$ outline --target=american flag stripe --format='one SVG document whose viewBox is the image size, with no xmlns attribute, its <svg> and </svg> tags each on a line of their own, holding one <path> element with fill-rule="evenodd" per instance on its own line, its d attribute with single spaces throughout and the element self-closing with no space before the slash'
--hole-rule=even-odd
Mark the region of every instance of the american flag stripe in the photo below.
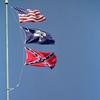
<svg viewBox="0 0 100 100">
<path fill-rule="evenodd" d="M 32 22 L 30 21 L 35 22 L 42 22 L 46 20 L 47 19 L 43 16 L 42 16 L 38 18 L 37 18 L 33 16 L 27 17 L 23 16 L 25 17 L 19 17 L 19 22 L 29 22 L 27 21 Z"/>
<path fill-rule="evenodd" d="M 24 22 L 28 21 L 26 22 L 30 21 L 34 22 L 32 21 L 36 22 L 38 21 L 39 22 L 40 22 L 44 20 L 43 18 L 39 19 L 37 19 L 32 16 L 30 17 L 20 17 L 19 20 L 20 22 Z"/>
<path fill-rule="evenodd" d="M 34 16 L 24 16 L 25 18 L 30 19 L 36 19 L 38 17 Z M 21 18 L 21 17 L 20 16 L 20 18 Z"/>
<path fill-rule="evenodd" d="M 46 18 L 42 15 L 40 16 L 38 16 L 40 17 L 36 19 L 37 21 L 42 22 L 46 20 Z"/>
<path fill-rule="evenodd" d="M 41 12 L 38 10 L 28 10 L 29 13 L 33 13 L 37 14 Z"/>
<path fill-rule="evenodd" d="M 27 19 L 25 20 L 19 20 L 20 23 L 27 22 L 36 22 L 36 20 L 31 19 Z"/>
<path fill-rule="evenodd" d="M 28 15 L 40 15 L 41 14 L 40 11 L 30 11 L 29 10 Z"/>
<path fill-rule="evenodd" d="M 26 14 L 19 14 L 19 21 L 20 23 L 27 22 L 42 22 L 46 20 L 46 18 L 43 14 L 42 16 L 39 10 L 33 10 L 27 9 L 28 13 Z"/>
</svg>

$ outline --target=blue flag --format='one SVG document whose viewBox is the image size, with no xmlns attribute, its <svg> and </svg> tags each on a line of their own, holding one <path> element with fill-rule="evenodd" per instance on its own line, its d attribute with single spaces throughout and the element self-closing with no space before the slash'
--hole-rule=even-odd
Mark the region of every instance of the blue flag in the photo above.
<svg viewBox="0 0 100 100">
<path fill-rule="evenodd" d="M 45 44 L 55 44 L 55 40 L 51 37 L 51 35 L 46 32 L 39 29 L 33 29 L 22 27 L 22 28 L 25 32 L 25 39 L 26 37 L 25 42 L 27 44 L 32 43 Z"/>
</svg>

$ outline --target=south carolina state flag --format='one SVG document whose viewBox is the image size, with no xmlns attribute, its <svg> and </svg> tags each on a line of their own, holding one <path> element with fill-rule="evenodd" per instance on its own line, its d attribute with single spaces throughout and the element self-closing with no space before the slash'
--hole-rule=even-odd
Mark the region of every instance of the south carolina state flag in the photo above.
<svg viewBox="0 0 100 100">
<path fill-rule="evenodd" d="M 39 51 L 28 48 L 24 48 L 26 49 L 26 58 L 25 65 L 29 65 L 39 67 L 46 67 L 46 66 L 52 69 L 53 68 L 54 68 L 57 61 L 57 59 L 54 53 L 50 51 L 51 52 L 39 52 Z"/>
<path fill-rule="evenodd" d="M 51 44 L 55 44 L 55 40 L 53 39 L 51 35 L 46 32 L 39 29 L 32 29 L 24 27 L 21 27 L 21 29 L 23 29 L 25 33 L 25 43 L 28 44 L 33 43 L 37 43 L 43 45 L 43 44 L 45 45 L 48 44 L 46 45 Z"/>
</svg>

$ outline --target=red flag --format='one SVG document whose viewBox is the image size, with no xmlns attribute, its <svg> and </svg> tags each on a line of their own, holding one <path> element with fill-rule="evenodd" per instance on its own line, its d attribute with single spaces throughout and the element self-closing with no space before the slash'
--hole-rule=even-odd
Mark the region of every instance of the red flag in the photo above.
<svg viewBox="0 0 100 100">
<path fill-rule="evenodd" d="M 25 64 L 28 65 L 39 67 L 46 67 L 47 66 L 52 69 L 53 67 L 54 69 L 57 59 L 53 52 L 41 52 L 34 50 L 32 50 L 28 48 L 26 48 L 26 59 Z"/>
</svg>

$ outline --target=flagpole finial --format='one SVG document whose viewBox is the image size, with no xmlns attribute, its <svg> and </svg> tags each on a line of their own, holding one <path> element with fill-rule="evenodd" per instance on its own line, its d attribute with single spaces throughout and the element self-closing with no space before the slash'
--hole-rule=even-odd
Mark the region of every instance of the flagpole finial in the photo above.
<svg viewBox="0 0 100 100">
<path fill-rule="evenodd" d="M 8 0 L 5 0 L 5 4 L 8 4 Z"/>
</svg>

